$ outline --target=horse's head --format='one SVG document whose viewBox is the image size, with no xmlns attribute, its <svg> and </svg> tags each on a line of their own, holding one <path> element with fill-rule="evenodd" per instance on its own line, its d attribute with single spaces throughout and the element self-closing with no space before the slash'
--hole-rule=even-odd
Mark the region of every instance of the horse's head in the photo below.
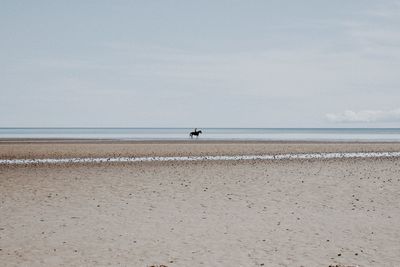
<svg viewBox="0 0 400 267">
<path fill-rule="evenodd" d="M 198 133 L 202 133 L 201 129 L 199 132 L 198 130 Z"/>
</svg>

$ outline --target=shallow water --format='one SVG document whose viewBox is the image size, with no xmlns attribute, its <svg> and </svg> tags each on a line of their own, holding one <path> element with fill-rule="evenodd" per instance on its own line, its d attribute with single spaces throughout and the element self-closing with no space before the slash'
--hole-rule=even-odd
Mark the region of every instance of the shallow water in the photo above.
<svg viewBox="0 0 400 267">
<path fill-rule="evenodd" d="M 298 141 L 396 141 L 400 141 L 400 128 L 201 128 L 203 134 L 200 135 L 199 139 L 204 140 L 245 140 Z M 36 138 L 97 139 L 139 140 L 185 140 L 189 139 L 189 134 L 192 128 L 0 128 L 0 138 Z"/>
</svg>

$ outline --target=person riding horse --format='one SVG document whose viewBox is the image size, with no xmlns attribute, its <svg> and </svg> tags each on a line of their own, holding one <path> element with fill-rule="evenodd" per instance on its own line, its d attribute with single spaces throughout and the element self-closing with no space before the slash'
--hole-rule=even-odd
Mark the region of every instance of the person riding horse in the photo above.
<svg viewBox="0 0 400 267">
<path fill-rule="evenodd" d="M 198 138 L 199 134 L 203 132 L 200 130 L 198 132 L 196 127 L 195 130 L 192 132 L 190 132 L 190 138 L 193 138 L 193 136 L 197 136 L 195 137 Z"/>
</svg>

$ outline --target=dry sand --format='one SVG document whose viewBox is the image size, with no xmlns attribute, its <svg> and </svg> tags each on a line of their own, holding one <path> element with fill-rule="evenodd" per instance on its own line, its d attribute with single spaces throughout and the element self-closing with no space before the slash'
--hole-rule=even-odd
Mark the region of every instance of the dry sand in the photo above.
<svg viewBox="0 0 400 267">
<path fill-rule="evenodd" d="M 156 162 L 121 164 L 96 164 L 13 166 L 0 166 L 0 266 L 149 266 L 153 265 L 178 266 L 326 266 L 340 264 L 344 266 L 400 266 L 400 158 L 385 159 L 299 160 L 274 161 Z M 382 144 L 278 144 L 242 144 L 241 150 L 231 151 L 233 145 L 218 143 L 190 144 L 190 148 L 171 143 L 159 144 L 128 144 L 127 150 L 123 150 L 125 144 L 72 144 L 57 144 L 55 148 L 48 144 L 0 144 L 0 153 L 3 158 L 13 157 L 91 155 L 98 153 L 130 153 L 135 156 L 141 153 L 162 153 L 217 153 L 253 154 L 277 152 L 360 151 L 396 151 L 400 144 L 391 144 L 386 147 Z"/>
</svg>

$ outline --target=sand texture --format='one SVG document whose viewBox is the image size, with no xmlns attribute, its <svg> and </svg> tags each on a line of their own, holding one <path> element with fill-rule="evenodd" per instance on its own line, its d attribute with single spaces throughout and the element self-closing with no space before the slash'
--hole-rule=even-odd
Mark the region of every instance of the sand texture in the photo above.
<svg viewBox="0 0 400 267">
<path fill-rule="evenodd" d="M 299 153 L 340 152 L 389 152 L 391 151 L 400 152 L 400 143 L 348 143 L 342 142 L 338 143 L 298 142 L 270 142 L 256 141 L 252 142 L 232 141 L 221 142 L 221 141 L 154 141 L 133 141 L 129 142 L 119 141 L 92 141 L 57 140 L 49 141 L 37 140 L 22 142 L 8 141 L 0 140 L 0 159 L 23 159 L 56 158 L 93 157 L 138 157 L 161 156 L 201 156 L 224 155 L 251 155 L 274 154 Z"/>
<path fill-rule="evenodd" d="M 121 163 L 21 166 L 0 166 L 0 266 L 216 266 L 396 266 L 400 266 L 400 160 L 396 158 L 368 159 L 252 161 L 174 162 Z"/>
</svg>

